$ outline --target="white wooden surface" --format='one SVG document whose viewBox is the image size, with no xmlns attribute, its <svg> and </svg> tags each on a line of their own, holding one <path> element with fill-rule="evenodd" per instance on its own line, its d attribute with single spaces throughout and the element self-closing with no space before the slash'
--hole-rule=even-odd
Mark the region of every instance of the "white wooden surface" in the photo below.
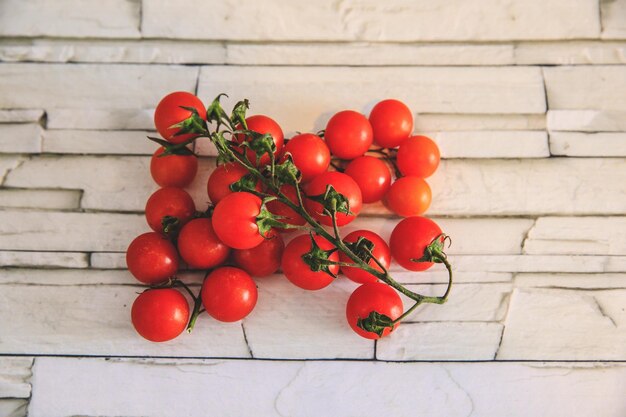
<svg viewBox="0 0 626 417">
<path fill-rule="evenodd" d="M 161 0 L 2 0 L 0 8 L 0 416 L 330 416 L 626 416 L 626 1 L 568 0 L 411 1 L 407 0 L 275 1 L 170 2 Z M 423 307 L 391 337 L 376 343 L 355 337 L 343 321 L 345 302 L 355 285 L 343 278 L 321 292 L 308 293 L 291 286 L 280 274 L 259 280 L 259 305 L 242 323 L 220 324 L 203 315 L 194 333 L 165 344 L 151 344 L 135 335 L 128 311 L 139 287 L 125 269 L 124 251 L 131 238 L 148 229 L 140 211 L 154 188 L 147 167 L 154 148 L 144 137 L 153 133 L 152 111 L 161 96 L 173 90 L 191 90 L 207 101 L 220 92 L 251 99 L 252 112 L 274 115 L 288 133 L 322 128 L 332 113 L 345 107 L 367 112 L 377 100 L 393 96 L 406 101 L 416 113 L 416 129 L 439 142 L 445 161 L 429 181 L 434 192 L 431 214 L 454 239 L 450 254 L 458 282 L 447 305 Z M 392 264 L 396 279 L 426 293 L 441 293 L 445 272 L 409 273 Z M 367 227 L 387 237 L 397 221 L 381 204 L 374 204 L 350 228 Z M 199 177 L 189 189 L 199 209 L 206 206 L 205 181 L 214 164 L 214 150 L 201 142 Z M 186 272 L 182 276 L 195 286 L 201 282 L 201 272 Z"/>
</svg>

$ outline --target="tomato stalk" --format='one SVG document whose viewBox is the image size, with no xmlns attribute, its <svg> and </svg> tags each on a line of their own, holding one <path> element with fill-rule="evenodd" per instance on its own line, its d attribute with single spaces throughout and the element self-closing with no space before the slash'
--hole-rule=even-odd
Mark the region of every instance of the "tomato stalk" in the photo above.
<svg viewBox="0 0 626 417">
<path fill-rule="evenodd" d="M 202 304 L 201 295 L 199 294 L 196 296 L 190 288 L 182 281 L 178 279 L 175 279 L 172 284 L 172 286 L 179 286 L 185 289 L 190 296 L 193 300 L 193 307 L 189 322 L 186 328 L 187 332 L 191 333 L 194 327 L 196 322 L 199 315 L 202 311 Z"/>
</svg>

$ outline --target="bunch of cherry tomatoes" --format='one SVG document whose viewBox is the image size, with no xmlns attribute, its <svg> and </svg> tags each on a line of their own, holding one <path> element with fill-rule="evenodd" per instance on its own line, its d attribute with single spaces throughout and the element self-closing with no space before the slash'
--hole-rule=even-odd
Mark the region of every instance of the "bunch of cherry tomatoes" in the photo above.
<svg viewBox="0 0 626 417">
<path fill-rule="evenodd" d="M 267 115 L 245 117 L 246 101 L 229 118 L 219 104 L 219 96 L 207 110 L 201 100 L 187 92 L 175 92 L 163 98 L 155 110 L 155 126 L 163 139 L 152 139 L 161 145 L 152 156 L 150 167 L 152 178 L 161 188 L 151 195 L 145 207 L 146 220 L 152 231 L 136 237 L 128 247 L 126 258 L 129 271 L 136 279 L 151 287 L 139 295 L 132 306 L 132 323 L 141 336 L 155 342 L 171 340 L 193 326 L 198 315 L 205 311 L 216 320 L 230 322 L 241 320 L 252 312 L 257 302 L 257 287 L 252 277 L 266 277 L 281 269 L 286 278 L 295 285 L 306 290 L 320 290 L 333 282 L 340 273 L 360 285 L 350 296 L 346 310 L 347 322 L 356 333 L 374 340 L 394 330 L 405 315 L 399 291 L 416 301 L 444 303 L 449 291 L 442 297 L 426 297 L 410 292 L 393 280 L 387 271 L 393 258 L 404 268 L 415 271 L 427 270 L 435 261 L 448 264 L 442 251 L 446 237 L 434 222 L 421 216 L 431 203 L 431 191 L 424 179 L 433 174 L 439 165 L 439 150 L 432 140 L 424 136 L 413 136 L 413 115 L 406 105 L 396 100 L 384 100 L 375 105 L 368 117 L 350 109 L 334 114 L 323 132 L 297 134 L 287 141 L 279 124 Z M 189 146 L 198 136 L 209 135 L 208 127 L 213 121 L 231 127 L 227 154 L 220 153 L 219 164 L 207 180 L 207 191 L 211 204 L 206 212 L 198 212 L 190 195 L 183 189 L 196 178 L 198 159 Z M 358 230 L 341 237 L 338 230 L 359 216 L 363 204 L 381 201 L 391 210 L 404 218 L 394 229 L 389 243 L 372 231 Z M 198 296 L 176 276 L 182 261 L 190 268 L 208 271 Z M 277 183 L 278 170 L 294 167 L 291 172 L 298 181 Z M 306 231 L 284 244 L 283 234 L 295 230 Z M 180 289 L 187 291 L 193 300 L 192 309 Z"/>
</svg>

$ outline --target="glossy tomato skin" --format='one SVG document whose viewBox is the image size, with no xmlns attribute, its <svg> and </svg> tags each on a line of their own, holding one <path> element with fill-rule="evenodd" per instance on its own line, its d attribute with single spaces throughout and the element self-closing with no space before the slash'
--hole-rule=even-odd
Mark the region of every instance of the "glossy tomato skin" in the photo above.
<svg viewBox="0 0 626 417">
<path fill-rule="evenodd" d="M 166 96 L 160 101 L 155 110 L 154 119 L 156 129 L 163 138 L 174 144 L 182 143 L 197 135 L 189 133 L 178 136 L 174 136 L 179 129 L 170 127 L 186 119 L 193 114 L 189 111 L 180 107 L 182 106 L 195 108 L 203 120 L 206 120 L 206 109 L 200 99 L 191 93 L 185 92 L 175 92 Z"/>
<path fill-rule="evenodd" d="M 387 99 L 376 104 L 370 113 L 369 120 L 372 126 L 373 131 L 374 143 L 384 148 L 394 148 L 400 145 L 401 142 L 409 137 L 413 129 L 413 116 L 411 111 L 405 104 L 400 101 L 392 99 Z"/>
<path fill-rule="evenodd" d="M 245 119 L 249 130 L 262 134 L 270 134 L 272 137 L 276 146 L 276 150 L 274 154 L 277 160 L 282 153 L 284 144 L 284 134 L 279 124 L 270 117 L 262 115 L 254 115 Z M 268 154 L 264 154 L 258 162 L 255 152 L 250 149 L 246 149 L 247 155 L 251 162 L 256 165 L 265 165 L 270 163 L 270 159 Z M 247 138 L 242 134 L 237 134 L 234 139 L 239 143 L 241 143 Z M 238 126 L 237 129 L 243 129 L 243 126 Z"/>
<path fill-rule="evenodd" d="M 415 216 L 406 218 L 399 222 L 394 229 L 391 235 L 390 242 L 390 247 L 393 258 L 404 268 L 413 271 L 422 271 L 429 268 L 434 264 L 431 262 L 412 262 L 411 259 L 419 259 L 423 257 L 426 247 L 442 234 L 440 227 L 434 222 L 427 218 L 419 216 Z"/>
<path fill-rule="evenodd" d="M 327 145 L 319 136 L 308 133 L 295 135 L 285 146 L 285 152 L 289 152 L 292 156 L 294 163 L 302 174 L 301 182 L 305 183 L 308 182 L 317 176 L 327 171 L 330 163 L 330 151 Z"/>
<path fill-rule="evenodd" d="M 182 227 L 178 236 L 177 243 L 180 255 L 185 262 L 191 267 L 201 269 L 207 269 L 215 267 L 223 263 L 228 257 L 230 253 L 230 248 L 220 241 L 213 229 L 211 218 L 198 218 L 190 221 Z"/>
<path fill-rule="evenodd" d="M 381 200 L 390 188 L 391 184 L 391 173 L 386 163 L 378 158 L 370 156 L 361 156 L 351 161 L 346 168 L 344 173 L 352 178 L 357 184 L 361 191 L 363 203 L 373 203 Z"/>
<path fill-rule="evenodd" d="M 374 245 L 372 252 L 373 256 L 387 269 L 390 267 L 391 255 L 389 247 L 382 237 L 375 233 L 367 230 L 357 230 L 347 235 L 343 240 L 344 242 L 353 243 L 357 241 L 361 236 L 372 242 Z M 362 283 L 375 282 L 379 280 L 374 275 L 359 268 L 342 266 L 341 270 L 346 277 L 355 282 Z M 341 251 L 340 256 L 341 262 L 353 263 L 354 262 Z M 368 263 L 370 266 L 382 272 L 382 270 L 372 258 Z"/>
<path fill-rule="evenodd" d="M 328 184 L 332 185 L 337 192 L 343 195 L 348 199 L 351 216 L 344 213 L 336 213 L 337 223 L 340 226 L 348 224 L 356 218 L 360 212 L 362 207 L 362 201 L 361 190 L 355 181 L 349 176 L 343 173 L 333 171 L 329 171 L 318 176 L 306 186 L 305 191 L 308 196 L 315 196 L 324 194 Z M 331 217 L 323 214 L 323 206 L 319 203 L 309 199 L 305 203 L 307 210 L 318 220 L 325 225 L 332 226 L 332 221 Z"/>
<path fill-rule="evenodd" d="M 346 309 L 346 316 L 348 323 L 354 332 L 360 336 L 369 339 L 378 339 L 381 337 L 374 333 L 365 331 L 357 326 L 358 319 L 366 319 L 373 310 L 390 317 L 393 321 L 403 314 L 403 305 L 401 299 L 395 290 L 386 284 L 378 282 L 370 282 L 359 286 L 351 295 L 348 301 Z M 388 328 L 384 330 L 382 337 L 386 336 L 398 327 L 399 323 L 392 330 Z"/>
<path fill-rule="evenodd" d="M 403 175 L 410 176 L 416 176 L 422 178 L 426 178 L 432 175 L 436 170 L 440 162 L 440 154 L 439 149 L 435 142 L 426 136 L 414 136 L 407 139 L 401 143 L 397 153 L 397 164 L 400 171 Z"/>
<path fill-rule="evenodd" d="M 129 246 L 126 253 L 126 260 L 127 266 L 131 274 L 138 280 L 143 283 L 150 285 L 162 282 L 175 275 L 178 269 L 179 263 L 178 254 L 173 244 L 159 233 L 153 232 L 149 232 L 136 237 Z"/>
<path fill-rule="evenodd" d="M 287 244 L 282 256 L 281 265 L 284 274 L 290 282 L 299 287 L 306 290 L 318 290 L 327 286 L 333 282 L 334 278 L 323 271 L 315 272 L 311 271 L 309 265 L 305 263 L 302 257 L 305 253 L 309 252 L 311 248 L 311 239 L 309 235 L 305 234 L 297 237 Z M 335 247 L 327 240 L 320 236 L 315 235 L 314 239 L 318 246 L 323 250 L 330 250 Z M 330 255 L 329 260 L 337 262 L 340 259 L 336 251 Z M 332 264 L 329 268 L 332 273 L 337 274 L 339 271 L 339 266 Z"/>
<path fill-rule="evenodd" d="M 213 229 L 220 240 L 229 247 L 236 249 L 250 249 L 255 247 L 263 242 L 264 238 L 260 233 L 256 222 L 256 218 L 260 213 L 262 202 L 260 198 L 250 193 L 244 192 L 235 192 L 224 197 L 215 207 L 212 218 Z"/>
<path fill-rule="evenodd" d="M 217 320 L 224 322 L 233 322 L 241 320 L 249 314 L 254 308 L 257 302 L 258 294 L 256 285 L 248 273 L 239 268 L 229 267 L 222 267 L 214 270 L 207 276 L 203 284 L 201 292 L 201 297 L 204 307 L 209 315 Z"/>
<path fill-rule="evenodd" d="M 364 154 L 372 144 L 373 138 L 372 126 L 366 117 L 360 113 L 350 110 L 346 110 L 337 113 L 330 119 L 326 127 L 324 136 L 327 144 L 332 154 L 341 159 L 353 159 Z"/>
<path fill-rule="evenodd" d="M 145 213 L 148 224 L 155 232 L 163 233 L 162 221 L 165 216 L 177 217 L 181 225 L 187 222 L 195 214 L 195 205 L 190 195 L 183 189 L 172 187 L 166 187 L 158 190 L 151 195 L 146 204 Z"/>
<path fill-rule="evenodd" d="M 193 155 L 173 155 L 159 156 L 164 153 L 165 148 L 159 148 L 153 155 L 151 159 L 150 168 L 151 175 L 155 182 L 161 187 L 173 187 L 182 188 L 188 185 L 192 182 L 196 175 L 198 167 L 197 157 Z"/>
<path fill-rule="evenodd" d="M 428 184 L 422 178 L 411 176 L 398 178 L 391 186 L 385 198 L 385 201 L 388 208 L 400 216 L 404 217 L 417 216 L 426 212 L 430 205 L 432 198 L 431 190 Z"/>
<path fill-rule="evenodd" d="M 236 182 L 249 173 L 247 169 L 237 162 L 230 162 L 218 166 L 211 174 L 208 179 L 207 188 L 208 195 L 212 203 L 216 204 L 227 195 L 233 192 L 230 188 L 230 185 Z M 256 190 L 260 192 L 261 190 L 261 186 L 258 181 L 256 184 Z"/>
<path fill-rule="evenodd" d="M 232 258 L 236 265 L 252 276 L 259 277 L 264 277 L 272 274 L 276 272 L 280 266 L 281 260 L 285 245 L 283 240 L 280 234 L 273 229 L 269 234 L 269 238 L 264 240 L 261 244 L 251 249 L 238 250 L 234 250 Z"/>
<path fill-rule="evenodd" d="M 295 211 L 283 203 L 277 200 L 273 200 L 267 203 L 268 210 L 273 214 L 285 217 L 279 221 L 287 224 L 296 225 L 304 225 L 307 221 Z M 297 205 L 298 205 L 297 193 L 294 186 L 285 184 L 280 187 L 280 191 L 292 202 Z M 284 232 L 290 232 L 296 229 L 279 228 L 279 231 Z"/>
<path fill-rule="evenodd" d="M 183 332 L 187 325 L 190 313 L 188 303 L 184 296 L 177 290 L 170 288 L 164 288 L 162 289 L 150 289 L 140 294 L 134 302 L 131 311 L 131 318 L 134 328 L 141 336 L 150 341 L 155 342 L 162 342 L 174 339 Z"/>
</svg>

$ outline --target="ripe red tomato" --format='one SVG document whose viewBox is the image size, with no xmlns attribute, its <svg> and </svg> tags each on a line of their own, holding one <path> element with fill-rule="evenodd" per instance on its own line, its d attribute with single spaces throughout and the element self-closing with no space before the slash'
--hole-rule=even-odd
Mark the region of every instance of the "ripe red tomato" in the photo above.
<svg viewBox="0 0 626 417">
<path fill-rule="evenodd" d="M 166 280 L 176 274 L 179 264 L 178 255 L 174 246 L 171 242 L 158 233 L 154 232 L 149 232 L 136 237 L 129 246 L 126 253 L 126 260 L 127 266 L 131 274 L 139 281 L 149 285 L 159 283 Z"/>
<path fill-rule="evenodd" d="M 397 100 L 392 99 L 388 99 L 380 102 L 375 105 L 370 114 L 369 118 L 373 131 L 374 142 L 378 145 L 384 148 L 395 148 L 404 140 L 408 138 L 412 132 L 413 128 L 413 116 L 411 110 L 403 103 Z"/>
<path fill-rule="evenodd" d="M 256 220 L 257 217 L 260 213 L 262 202 L 260 198 L 250 193 L 244 192 L 235 192 L 224 197 L 216 206 L 213 213 L 212 224 L 215 232 L 220 240 L 228 246 L 235 249 L 250 249 L 255 247 L 263 242 L 264 238 L 260 233 Z"/>
<path fill-rule="evenodd" d="M 432 199 L 431 190 L 428 184 L 422 178 L 411 176 L 398 178 L 391 186 L 385 198 L 387 207 L 400 216 L 407 217 L 420 215 L 424 213 L 429 207 Z"/>
<path fill-rule="evenodd" d="M 346 168 L 344 173 L 350 176 L 358 185 L 361 191 L 363 203 L 372 203 L 381 200 L 388 190 L 391 184 L 391 173 L 386 163 L 378 158 L 370 156 L 361 156 L 351 161 Z"/>
<path fill-rule="evenodd" d="M 261 115 L 257 115 L 246 118 L 246 122 L 249 130 L 262 134 L 270 134 L 272 137 L 276 146 L 276 150 L 274 154 L 277 160 L 281 154 L 283 149 L 284 139 L 283 131 L 276 121 L 267 116 Z M 250 149 L 247 149 L 247 156 L 252 163 L 256 165 L 264 165 L 270 163 L 269 155 L 265 153 L 257 164 L 257 158 L 255 152 Z M 235 135 L 235 139 L 238 143 L 242 143 L 246 138 L 244 134 Z M 243 129 L 243 126 L 238 126 L 237 129 Z"/>
<path fill-rule="evenodd" d="M 386 284 L 378 282 L 371 282 L 359 286 L 351 295 L 348 301 L 346 309 L 346 316 L 348 323 L 354 332 L 363 337 L 369 339 L 379 339 L 380 337 L 376 333 L 365 331 L 357 326 L 358 319 L 364 319 L 368 317 L 373 310 L 394 320 L 403 314 L 403 305 L 401 299 L 395 290 Z M 398 327 L 399 323 L 395 325 L 393 330 L 386 328 L 383 332 L 382 338 Z"/>
<path fill-rule="evenodd" d="M 198 218 L 190 221 L 184 225 L 179 234 L 177 242 L 178 248 L 180 255 L 189 266 L 200 269 L 207 269 L 215 267 L 223 263 L 227 258 L 230 253 L 230 248 L 220 241 L 213 229 L 211 219 L 205 218 Z"/>
<path fill-rule="evenodd" d="M 201 292 L 202 303 L 208 314 L 217 320 L 224 322 L 232 322 L 240 320 L 247 316 L 254 308 L 256 304 L 258 296 L 256 284 L 246 272 L 240 269 L 232 267 L 222 267 L 214 270 L 207 276 L 203 284 Z"/>
<path fill-rule="evenodd" d="M 355 111 L 347 110 L 336 113 L 329 121 L 326 127 L 324 136 L 327 144 L 332 154 L 342 159 L 352 159 L 362 155 L 368 150 L 372 143 L 373 137 L 372 126 L 365 116 Z"/>
<path fill-rule="evenodd" d="M 184 296 L 176 290 L 171 288 L 165 288 L 161 289 L 152 289 L 145 291 L 138 296 L 132 305 L 131 314 L 131 320 L 135 329 L 141 336 L 150 341 L 155 342 L 162 342 L 174 339 L 183 332 L 187 325 L 190 313 L 188 303 Z"/>
<path fill-rule="evenodd" d="M 283 240 L 279 233 L 272 229 L 268 234 L 269 238 L 264 240 L 261 244 L 251 249 L 237 250 L 233 250 L 233 259 L 237 266 L 238 266 L 252 276 L 261 277 L 267 276 L 276 272 L 280 266 L 281 260 L 285 245 Z"/>
<path fill-rule="evenodd" d="M 412 176 L 416 176 L 422 178 L 426 178 L 432 175 L 436 170 L 440 161 L 440 154 L 439 149 L 435 142 L 425 136 L 414 136 L 407 139 L 401 143 L 397 153 L 397 164 L 400 171 L 403 175 Z"/>
<path fill-rule="evenodd" d="M 334 278 L 325 272 L 321 271 L 315 272 L 311 270 L 309 265 L 304 262 L 302 256 L 311 250 L 311 239 L 309 235 L 305 234 L 294 238 L 286 247 L 283 253 L 281 263 L 282 271 L 290 282 L 299 287 L 308 290 L 318 290 L 324 288 L 333 282 Z M 333 244 L 317 234 L 314 238 L 317 245 L 323 250 L 330 250 L 334 248 Z M 329 257 L 330 261 L 339 262 L 339 257 L 337 252 L 333 252 Z M 339 265 L 332 265 L 328 269 L 334 274 L 339 273 Z"/>
<path fill-rule="evenodd" d="M 338 226 L 343 226 L 353 221 L 360 212 L 362 207 L 362 200 L 361 191 L 355 181 L 349 176 L 341 172 L 330 171 L 319 175 L 306 186 L 306 194 L 309 196 L 315 196 L 324 194 L 328 184 L 332 185 L 337 192 L 343 195 L 348 199 L 351 216 L 344 213 L 337 213 L 336 217 Z M 331 217 L 323 214 L 323 207 L 321 203 L 308 199 L 305 203 L 307 210 L 318 220 L 323 224 L 328 226 L 332 225 L 332 221 Z"/>
<path fill-rule="evenodd" d="M 208 195 L 212 203 L 216 204 L 227 195 L 232 193 L 230 185 L 236 182 L 249 173 L 245 167 L 236 162 L 221 164 L 210 174 L 207 185 L 207 189 Z M 260 192 L 261 190 L 261 184 L 257 181 L 256 186 L 256 190 Z"/>
<path fill-rule="evenodd" d="M 353 243 L 357 241 L 361 237 L 365 238 L 374 244 L 372 251 L 373 256 L 387 269 L 390 267 L 391 255 L 390 250 L 386 242 L 376 233 L 366 230 L 357 230 L 347 235 L 343 240 L 344 242 Z M 342 266 L 341 269 L 344 275 L 353 281 L 359 283 L 375 282 L 379 280 L 373 275 L 359 268 Z M 341 251 L 340 256 L 341 262 L 353 263 L 354 262 Z M 382 272 L 382 270 L 372 258 L 368 263 L 370 266 Z"/>
<path fill-rule="evenodd" d="M 302 182 L 308 182 L 318 175 L 322 174 L 327 170 L 330 163 L 330 152 L 327 145 L 319 136 L 308 133 L 295 135 L 285 146 L 285 152 L 291 153 L 294 163 L 302 174 Z"/>
<path fill-rule="evenodd" d="M 154 116 L 154 122 L 157 130 L 162 137 L 172 143 L 178 144 L 186 141 L 197 135 L 189 133 L 178 136 L 174 136 L 180 129 L 170 127 L 188 118 L 193 114 L 189 111 L 180 107 L 182 106 L 195 108 L 203 120 L 206 120 L 206 109 L 200 99 L 191 93 L 185 92 L 174 92 L 164 97 L 157 106 Z"/>
<path fill-rule="evenodd" d="M 307 221 L 295 211 L 283 203 L 277 200 L 273 200 L 267 203 L 268 210 L 273 214 L 284 217 L 280 221 L 287 224 L 296 225 L 304 225 Z M 298 206 L 297 194 L 294 186 L 285 184 L 281 186 L 280 191 L 292 202 Z M 278 231 L 285 232 L 289 232 L 296 229 L 281 229 Z"/>
<path fill-rule="evenodd" d="M 175 187 L 182 188 L 190 184 L 196 176 L 198 165 L 197 158 L 193 155 L 168 155 L 160 157 L 165 149 L 161 147 L 152 155 L 150 166 L 150 170 L 152 177 L 157 184 L 162 187 Z"/>
<path fill-rule="evenodd" d="M 429 268 L 434 264 L 431 262 L 414 262 L 410 260 L 423 258 L 426 247 L 443 233 L 437 224 L 431 220 L 424 217 L 417 216 L 406 218 L 399 222 L 394 229 L 391 235 L 390 242 L 390 247 L 393 258 L 404 268 L 413 271 L 422 271 Z"/>
<path fill-rule="evenodd" d="M 164 217 L 168 216 L 177 218 L 181 225 L 187 222 L 195 213 L 195 205 L 190 195 L 182 189 L 171 187 L 166 187 L 158 190 L 151 195 L 146 204 L 145 211 L 146 218 L 149 225 L 154 231 L 161 233 L 163 232 L 162 222 Z"/>
</svg>

